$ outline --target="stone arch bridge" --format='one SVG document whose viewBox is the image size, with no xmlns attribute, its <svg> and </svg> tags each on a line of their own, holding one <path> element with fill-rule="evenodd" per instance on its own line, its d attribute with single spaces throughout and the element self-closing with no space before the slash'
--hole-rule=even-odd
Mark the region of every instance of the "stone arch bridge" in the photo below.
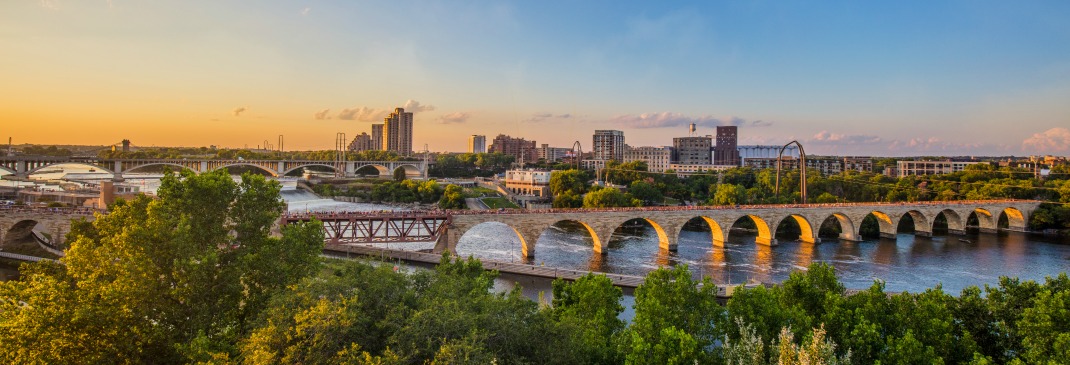
<svg viewBox="0 0 1070 365">
<path fill-rule="evenodd" d="M 0 251 L 20 251 L 26 244 L 37 246 L 54 254 L 62 256 L 62 249 L 66 235 L 71 230 L 71 220 L 84 218 L 93 221 L 96 210 L 80 208 L 39 208 L 5 207 L 0 210 Z"/>
<path fill-rule="evenodd" d="M 200 173 L 229 167 L 248 166 L 260 169 L 273 176 L 282 176 L 306 167 L 324 167 L 334 171 L 342 171 L 345 177 L 357 176 L 357 172 L 371 167 L 379 176 L 390 177 L 396 169 L 403 169 L 409 177 L 427 177 L 428 165 L 423 161 L 346 161 L 342 164 L 331 161 L 307 160 L 244 160 L 240 159 L 230 160 L 204 159 L 103 159 L 90 157 L 14 156 L 16 157 L 0 157 L 0 170 L 13 175 L 18 178 L 27 178 L 31 174 L 59 164 L 77 164 L 91 167 L 114 175 L 116 179 L 121 179 L 123 173 L 132 172 L 141 168 L 153 166 L 167 166 L 177 169 L 187 169 Z"/>
<path fill-rule="evenodd" d="M 627 222 L 638 219 L 647 222 L 657 234 L 662 249 L 675 250 L 680 233 L 684 225 L 694 219 L 701 220 L 710 227 L 712 244 L 723 245 L 734 226 L 749 218 L 757 229 L 757 244 L 776 245 L 776 229 L 782 222 L 791 221 L 797 224 L 801 232 L 800 240 L 806 242 L 819 242 L 818 231 L 823 222 L 834 219 L 841 228 L 840 240 L 862 241 L 859 233 L 863 220 L 871 214 L 877 219 L 882 237 L 895 238 L 899 221 L 908 216 L 913 220 L 915 235 L 931 236 L 936 218 L 941 215 L 946 219 L 948 231 L 952 234 L 965 234 L 969 218 L 976 217 L 978 229 L 983 232 L 997 232 L 1000 216 L 1006 216 L 1008 229 L 1025 231 L 1030 216 L 1041 202 L 1016 200 L 993 200 L 989 201 L 952 201 L 948 202 L 755 205 L 732 207 L 677 207 L 484 211 L 451 212 L 446 241 L 439 243 L 440 248 L 456 252 L 456 244 L 467 231 L 477 225 L 489 222 L 503 223 L 513 229 L 519 238 L 523 256 L 530 257 L 535 253 L 534 247 L 543 231 L 558 222 L 571 221 L 581 224 L 593 239 L 594 253 L 605 253 L 612 233 Z"/>
</svg>

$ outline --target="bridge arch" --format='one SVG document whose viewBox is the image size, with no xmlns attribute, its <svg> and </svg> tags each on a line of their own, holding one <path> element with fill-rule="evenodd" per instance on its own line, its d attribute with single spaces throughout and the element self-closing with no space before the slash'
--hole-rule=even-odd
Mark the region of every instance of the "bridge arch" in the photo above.
<svg viewBox="0 0 1070 365">
<path fill-rule="evenodd" d="M 757 232 L 756 243 L 766 245 L 774 245 L 775 243 L 772 234 L 772 232 L 767 222 L 762 218 L 756 215 L 749 214 L 737 218 L 733 222 L 726 237 L 726 241 L 730 237 L 732 228 L 733 229 L 739 228 L 740 222 L 749 219 L 754 223 Z"/>
<path fill-rule="evenodd" d="M 898 227 L 902 224 L 905 217 L 909 216 L 913 225 L 913 230 L 916 235 L 931 235 L 931 229 L 932 223 L 923 213 L 917 210 L 910 210 L 899 216 L 896 227 L 898 233 Z"/>
<path fill-rule="evenodd" d="M 808 219 L 801 215 L 797 214 L 791 214 L 780 219 L 776 227 L 776 231 L 773 232 L 774 234 L 781 229 L 781 226 L 788 222 L 794 221 L 798 225 L 800 232 L 799 240 L 808 243 L 815 243 L 816 239 L 815 231 Z"/>
<path fill-rule="evenodd" d="M 375 168 L 380 176 L 389 176 L 392 174 L 392 170 L 383 165 L 377 164 L 371 163 L 373 164 L 366 164 L 356 165 L 354 169 L 354 174 L 355 174 L 362 169 L 366 167 L 371 167 Z"/>
<path fill-rule="evenodd" d="M 617 224 L 611 225 L 607 233 L 604 237 L 604 243 L 608 245 L 608 242 L 612 234 L 618 229 L 625 225 L 627 222 L 635 220 L 643 221 L 650 225 L 653 228 L 657 235 L 659 244 L 659 248 L 666 250 L 676 250 L 676 246 L 677 240 L 667 234 L 665 228 L 660 224 L 649 218 L 641 217 L 636 217 L 621 221 Z"/>
<path fill-rule="evenodd" d="M 293 172 L 306 167 L 315 166 L 324 167 L 328 168 L 332 171 L 337 172 L 338 168 L 330 164 L 324 163 L 308 163 L 292 167 L 282 172 L 280 176 L 284 176 L 288 175 Z"/>
<path fill-rule="evenodd" d="M 95 165 L 87 163 L 80 162 L 62 161 L 64 162 L 53 163 L 41 165 L 27 171 L 26 176 L 31 175 L 45 169 L 63 165 L 75 165 L 88 167 L 92 169 L 97 169 L 103 172 L 114 174 L 114 172 L 110 169 Z"/>
<path fill-rule="evenodd" d="M 230 167 L 245 166 L 249 166 L 257 168 L 262 170 L 270 174 L 275 177 L 279 176 L 278 172 L 273 169 L 254 163 L 232 163 L 219 166 L 212 170 L 224 169 L 228 169 Z"/>
<path fill-rule="evenodd" d="M 419 168 L 411 164 L 402 164 L 397 166 L 392 170 L 390 172 L 391 176 L 397 169 L 403 169 L 407 177 L 416 177 L 423 176 Z"/>
<path fill-rule="evenodd" d="M 930 232 L 936 232 L 938 217 L 943 216 L 946 223 L 946 228 L 949 234 L 965 234 L 965 221 L 959 213 L 949 209 L 944 209 L 936 214 L 933 219 L 930 228 Z"/>
<path fill-rule="evenodd" d="M 8 174 L 13 174 L 11 175 L 17 174 L 17 171 L 13 170 L 3 166 L 0 166 L 0 171 L 5 172 Z"/>
<path fill-rule="evenodd" d="M 191 168 L 177 163 L 167 162 L 154 162 L 152 163 L 148 163 L 135 166 L 130 168 L 124 169 L 123 173 L 135 172 L 135 171 L 146 167 L 153 166 L 166 166 L 177 167 L 179 172 L 183 170 L 197 171 Z"/>
<path fill-rule="evenodd" d="M 854 241 L 861 241 L 858 231 L 854 222 L 849 216 L 843 213 L 838 212 L 830 214 L 821 221 L 822 223 L 818 227 L 817 237 L 821 236 L 820 232 L 827 222 L 833 222 L 839 226 L 839 233 L 837 237 L 839 239 Z"/>
<path fill-rule="evenodd" d="M 709 228 L 711 235 L 711 243 L 715 246 L 723 246 L 726 238 L 726 235 L 717 221 L 710 217 L 706 216 L 699 216 L 688 219 L 684 224 L 682 224 L 676 232 L 677 243 L 686 225 L 692 221 L 699 220 L 703 221 Z"/>
<path fill-rule="evenodd" d="M 469 235 L 476 227 L 487 226 L 503 226 L 515 234 L 519 242 L 521 253 L 520 251 L 521 257 L 531 257 L 534 253 L 534 246 L 537 240 L 538 235 L 526 234 L 510 224 L 496 220 L 487 220 L 466 228 L 456 236 L 454 243 L 457 247 L 461 247 L 461 242 L 465 236 Z M 457 253 L 455 248 L 453 253 Z"/>
<path fill-rule="evenodd" d="M 995 232 L 997 225 L 997 221 L 998 217 L 994 217 L 992 213 L 988 210 L 983 208 L 974 208 L 966 217 L 966 225 L 975 224 L 979 231 L 984 232 Z"/>
<path fill-rule="evenodd" d="M 878 233 L 880 237 L 889 238 L 895 238 L 897 234 L 898 219 L 897 218 L 893 224 L 892 216 L 882 211 L 875 210 L 870 212 L 860 220 L 857 223 L 855 230 L 860 236 L 864 232 L 863 227 L 868 217 L 872 216 L 878 225 Z"/>
<path fill-rule="evenodd" d="M 1025 229 L 1027 225 L 1027 222 L 1025 214 L 1017 208 L 1013 207 L 1008 207 L 1003 209 L 1000 213 L 999 219 L 1001 220 L 1006 216 L 1007 223 L 1009 228 L 1021 229 Z"/>
<path fill-rule="evenodd" d="M 595 254 L 603 254 L 607 253 L 609 235 L 613 233 L 610 231 L 603 236 L 600 236 L 595 228 L 590 224 L 579 219 L 571 218 L 566 218 L 564 219 L 558 219 L 542 229 L 538 231 L 540 237 L 544 231 L 561 223 L 566 222 L 574 223 L 580 226 L 588 233 L 592 240 L 592 249 Z M 534 247 L 535 242 L 532 242 L 532 247 Z M 535 253 L 532 249 L 531 253 Z"/>
</svg>

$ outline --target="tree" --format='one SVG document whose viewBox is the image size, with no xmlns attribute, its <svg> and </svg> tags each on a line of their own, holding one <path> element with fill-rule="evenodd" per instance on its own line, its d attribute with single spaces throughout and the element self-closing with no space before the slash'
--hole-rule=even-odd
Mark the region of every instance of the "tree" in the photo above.
<svg viewBox="0 0 1070 365">
<path fill-rule="evenodd" d="M 708 278 L 701 282 L 695 281 L 685 264 L 671 269 L 661 268 L 650 273 L 642 285 L 635 290 L 635 316 L 632 324 L 623 336 L 620 346 L 628 361 L 639 363 L 677 363 L 708 362 L 710 354 L 706 352 L 720 336 L 714 324 L 717 319 L 722 318 L 723 308 L 714 301 L 716 287 Z"/>
<path fill-rule="evenodd" d="M 613 188 L 603 188 L 585 195 L 583 201 L 583 207 L 588 208 L 626 207 L 635 207 L 643 205 L 638 199 L 633 198 L 630 194 L 624 193 L 617 189 Z"/>
<path fill-rule="evenodd" d="M 715 205 L 733 205 L 745 203 L 745 189 L 739 185 L 727 184 L 722 184 L 718 185 L 713 185 L 710 187 L 716 187 L 712 198 L 711 203 Z"/>
<path fill-rule="evenodd" d="M 465 209 L 465 200 L 462 189 L 456 185 L 451 184 L 446 187 L 444 192 L 438 203 L 439 207 L 443 209 Z"/>
<path fill-rule="evenodd" d="M 634 197 L 642 201 L 644 205 L 651 205 L 661 203 L 664 199 L 663 194 L 652 185 L 643 181 L 633 181 L 629 187 L 629 193 Z"/>
<path fill-rule="evenodd" d="M 579 363 L 619 363 L 621 359 L 612 343 L 616 337 L 624 329 L 625 323 L 617 317 L 624 309 L 620 302 L 623 295 L 620 288 L 614 286 L 611 280 L 604 275 L 588 274 L 571 283 L 559 278 L 553 282 L 553 306 L 550 314 L 566 334 L 571 338 L 569 342 L 575 345 L 572 349 L 575 353 L 568 362 Z"/>
<path fill-rule="evenodd" d="M 561 195 L 570 192 L 576 195 L 582 195 L 587 191 L 586 179 L 583 173 L 579 170 L 571 169 L 573 170 L 555 171 L 551 172 L 550 185 L 551 193 L 555 196 Z"/>
<path fill-rule="evenodd" d="M 399 182 L 406 180 L 407 176 L 406 171 L 402 168 L 398 168 L 393 171 L 393 177 L 394 181 Z"/>
<path fill-rule="evenodd" d="M 110 214 L 98 216 L 90 225 L 79 225 L 62 264 L 30 264 L 22 282 L 0 282 L 0 355 L 5 363 L 183 363 L 208 358 L 225 358 L 237 352 L 233 344 L 245 333 L 252 318 L 264 309 L 270 296 L 315 270 L 324 241 L 320 223 L 296 224 L 283 227 L 281 238 L 269 235 L 283 208 L 279 183 L 254 175 L 244 175 L 238 184 L 223 170 L 196 175 L 186 172 L 180 177 L 168 172 L 162 179 L 157 201 L 144 196 L 112 205 Z"/>
</svg>

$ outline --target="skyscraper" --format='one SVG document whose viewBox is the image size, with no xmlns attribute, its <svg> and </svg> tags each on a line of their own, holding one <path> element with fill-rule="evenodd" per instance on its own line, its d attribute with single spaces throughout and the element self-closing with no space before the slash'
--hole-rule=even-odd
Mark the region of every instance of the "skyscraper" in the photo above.
<svg viewBox="0 0 1070 365">
<path fill-rule="evenodd" d="M 737 149 L 737 126 L 718 126 L 716 129 L 716 145 L 714 148 L 714 165 L 726 165 L 739 166 L 740 162 L 739 153 Z"/>
<path fill-rule="evenodd" d="M 405 112 L 403 108 L 396 108 L 394 112 L 384 119 L 383 136 L 383 141 L 386 151 L 391 151 L 403 156 L 409 156 L 412 152 L 413 113 L 409 112 Z"/>
<path fill-rule="evenodd" d="M 468 142 L 469 147 L 468 152 L 471 153 L 486 153 L 486 137 L 483 135 L 470 135 Z"/>
<path fill-rule="evenodd" d="M 537 161 L 536 141 L 528 141 L 522 138 L 514 138 L 507 135 L 499 134 L 493 141 L 488 152 L 497 153 L 502 153 L 508 155 L 514 156 L 517 162 L 521 162 L 528 163 Z"/>
<path fill-rule="evenodd" d="M 383 141 L 383 124 L 371 124 L 371 136 L 370 134 L 371 141 L 371 145 L 374 146 L 372 150 L 384 150 L 386 146 L 384 145 Z"/>
<path fill-rule="evenodd" d="M 593 146 L 592 144 L 593 159 L 598 160 L 610 160 L 623 161 L 624 153 L 625 140 L 623 132 L 618 130 L 596 130 L 593 136 Z"/>
</svg>

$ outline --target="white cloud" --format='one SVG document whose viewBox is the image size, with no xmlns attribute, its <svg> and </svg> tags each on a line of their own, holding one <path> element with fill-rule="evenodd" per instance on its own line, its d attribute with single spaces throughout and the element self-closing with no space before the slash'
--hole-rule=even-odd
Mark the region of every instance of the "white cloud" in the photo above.
<svg viewBox="0 0 1070 365">
<path fill-rule="evenodd" d="M 1022 142 L 1022 150 L 1031 152 L 1048 154 L 1053 153 L 1066 153 L 1070 152 L 1070 129 L 1060 127 L 1052 128 L 1040 133 L 1036 133 Z"/>
<path fill-rule="evenodd" d="M 300 13 L 303 16 L 307 16 L 310 12 L 312 10 L 311 7 L 306 7 L 302 9 Z"/>
<path fill-rule="evenodd" d="M 331 119 L 331 117 L 329 114 L 330 109 L 324 109 L 322 110 L 314 113 L 314 117 L 316 120 L 320 120 Z"/>
<path fill-rule="evenodd" d="M 421 103 L 415 100 L 409 99 L 402 107 L 408 112 L 419 112 L 432 111 L 436 108 L 432 105 L 421 105 Z"/>
<path fill-rule="evenodd" d="M 232 110 L 232 114 L 235 118 L 236 117 L 240 116 L 240 114 L 248 110 L 248 107 L 242 106 L 243 107 L 239 107 Z"/>
<path fill-rule="evenodd" d="M 878 143 L 882 141 L 881 137 L 870 135 L 852 135 L 832 133 L 823 130 L 812 137 L 807 143 L 833 145 L 848 145 L 869 144 Z"/>
<path fill-rule="evenodd" d="M 617 116 L 609 120 L 610 122 L 619 123 L 627 127 L 636 128 L 656 128 L 685 127 L 692 123 L 701 126 L 710 128 L 718 126 L 744 126 L 759 127 L 772 125 L 772 122 L 758 120 L 750 121 L 737 117 L 732 117 L 720 118 L 707 115 L 694 117 L 674 112 L 663 112 L 659 113 L 648 113 Z"/>
<path fill-rule="evenodd" d="M 348 120 L 353 120 L 370 122 L 381 121 L 390 114 L 388 111 L 384 110 L 366 107 L 356 107 L 354 108 L 348 108 L 344 109 L 337 114 L 337 119 Z"/>
<path fill-rule="evenodd" d="M 439 122 L 443 124 L 455 124 L 464 123 L 470 118 L 470 114 L 465 112 L 456 112 L 448 114 L 439 117 Z"/>
</svg>

